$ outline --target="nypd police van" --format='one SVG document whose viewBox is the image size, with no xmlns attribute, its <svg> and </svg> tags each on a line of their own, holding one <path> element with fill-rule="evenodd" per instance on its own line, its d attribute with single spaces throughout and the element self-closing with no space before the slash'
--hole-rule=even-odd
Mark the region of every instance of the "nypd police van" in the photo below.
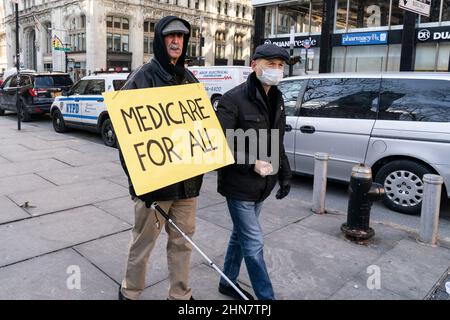
<svg viewBox="0 0 450 320">
<path fill-rule="evenodd" d="M 62 96 L 55 98 L 50 110 L 54 130 L 59 133 L 64 133 L 70 128 L 76 128 L 100 133 L 105 144 L 111 147 L 115 147 L 117 142 L 102 94 L 104 92 L 109 92 L 119 90 L 123 87 L 129 74 L 127 73 L 115 73 L 111 74 L 98 74 L 85 77 L 75 84 L 68 92 L 64 92 Z"/>
</svg>

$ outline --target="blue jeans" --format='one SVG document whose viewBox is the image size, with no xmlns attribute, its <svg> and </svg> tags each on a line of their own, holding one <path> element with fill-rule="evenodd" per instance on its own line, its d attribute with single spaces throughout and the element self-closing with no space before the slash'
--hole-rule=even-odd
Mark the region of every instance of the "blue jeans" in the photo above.
<svg viewBox="0 0 450 320">
<path fill-rule="evenodd" d="M 227 202 L 229 210 L 233 223 L 233 231 L 230 238 L 224 264 L 224 273 L 233 283 L 237 282 L 241 264 L 244 258 L 254 292 L 259 300 L 275 300 L 272 285 L 267 270 L 263 254 L 263 247 L 264 247 L 262 230 L 258 219 L 262 208 L 262 202 L 259 203 L 235 200 L 227 198 Z M 223 285 L 229 285 L 222 277 L 219 282 Z"/>
</svg>

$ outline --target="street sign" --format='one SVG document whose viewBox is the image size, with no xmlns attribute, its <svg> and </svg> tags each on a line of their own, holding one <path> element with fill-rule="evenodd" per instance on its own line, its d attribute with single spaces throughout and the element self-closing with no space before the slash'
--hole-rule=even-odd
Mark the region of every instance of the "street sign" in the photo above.
<svg viewBox="0 0 450 320">
<path fill-rule="evenodd" d="M 70 52 L 71 50 L 71 48 L 67 47 L 56 47 L 53 49 L 57 51 Z"/>
<path fill-rule="evenodd" d="M 429 17 L 430 14 L 431 0 L 399 0 L 399 7 L 405 10 Z M 438 0 L 433 0 L 436 1 Z"/>
</svg>

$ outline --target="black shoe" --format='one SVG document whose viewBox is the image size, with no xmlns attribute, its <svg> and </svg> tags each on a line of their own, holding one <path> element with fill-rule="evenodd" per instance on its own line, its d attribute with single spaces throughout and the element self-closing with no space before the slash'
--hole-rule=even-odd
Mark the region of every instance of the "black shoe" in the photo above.
<svg viewBox="0 0 450 320">
<path fill-rule="evenodd" d="M 122 288 L 120 285 L 118 293 L 118 300 L 132 300 L 127 298 L 122 294 L 121 289 Z"/>
<path fill-rule="evenodd" d="M 233 298 L 237 300 L 244 300 L 238 292 L 232 287 L 227 285 L 219 284 L 219 289 L 218 287 L 219 292 L 225 295 Z M 249 299 L 247 300 L 255 300 L 253 296 L 248 292 L 240 287 L 239 284 L 235 283 L 236 287 Z"/>
</svg>

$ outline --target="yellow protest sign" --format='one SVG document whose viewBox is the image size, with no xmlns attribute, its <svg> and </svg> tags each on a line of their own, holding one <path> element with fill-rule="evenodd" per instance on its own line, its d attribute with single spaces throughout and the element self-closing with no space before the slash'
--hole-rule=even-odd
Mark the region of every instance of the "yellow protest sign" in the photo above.
<svg viewBox="0 0 450 320">
<path fill-rule="evenodd" d="M 233 155 L 230 151 L 221 127 L 202 83 L 184 85 L 121 91 L 103 94 L 108 111 L 111 120 L 133 184 L 136 194 L 141 195 L 234 163 Z"/>
</svg>

